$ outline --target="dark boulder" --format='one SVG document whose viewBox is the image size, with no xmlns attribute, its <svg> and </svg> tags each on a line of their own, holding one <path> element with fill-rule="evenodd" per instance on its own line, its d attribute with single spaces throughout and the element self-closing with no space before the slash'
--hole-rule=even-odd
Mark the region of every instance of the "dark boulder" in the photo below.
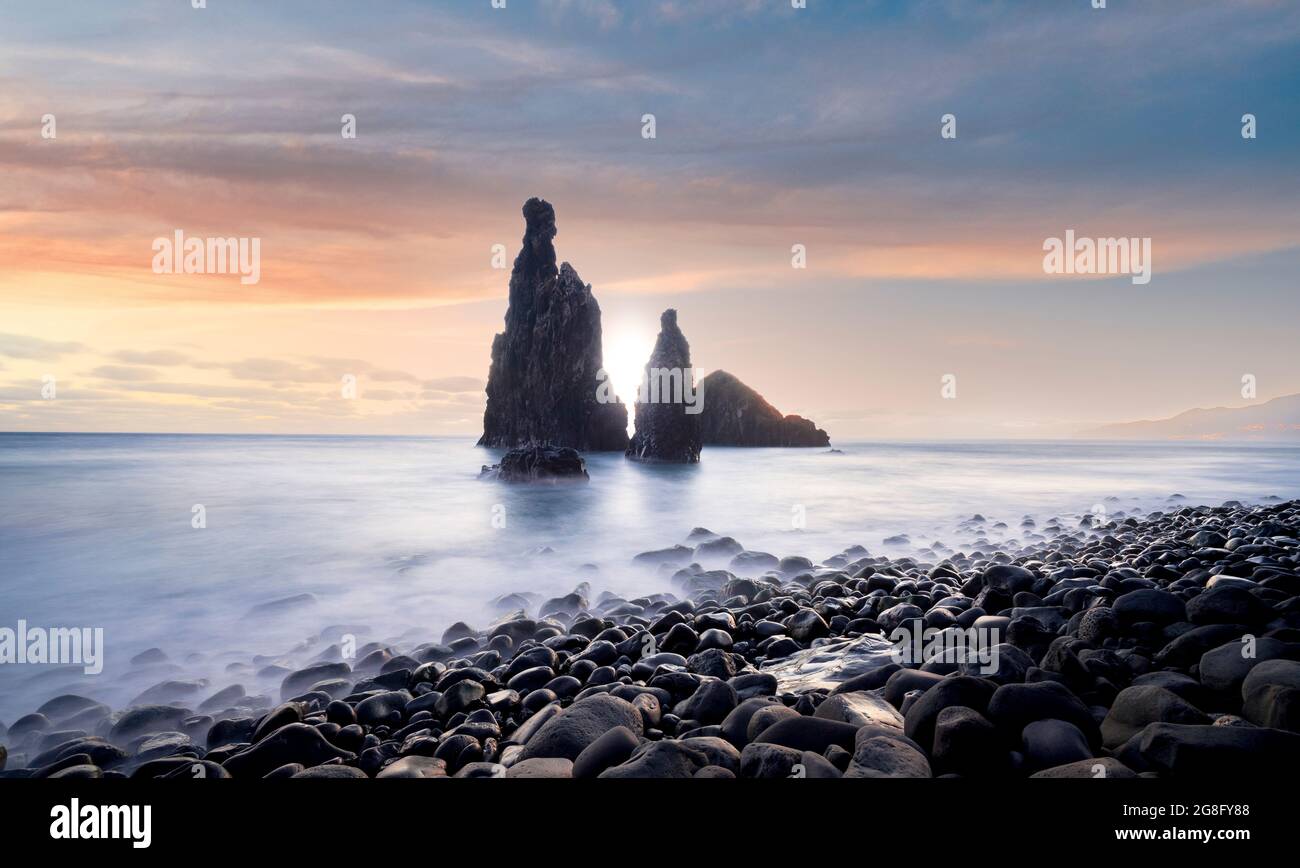
<svg viewBox="0 0 1300 868">
<path fill-rule="evenodd" d="M 1064 685 L 1052 680 L 1021 684 L 1009 684 L 999 687 L 988 703 L 987 717 L 1005 731 L 1020 733 L 1030 722 L 1046 719 L 1060 719 L 1075 725 L 1087 736 L 1091 746 L 1100 743 L 1099 729 L 1087 706 Z"/>
<path fill-rule="evenodd" d="M 904 727 L 904 717 L 879 694 L 868 691 L 853 691 L 832 694 L 818 706 L 814 716 L 818 718 L 838 721 L 851 724 L 857 727 L 873 725 L 897 729 L 901 734 Z"/>
<path fill-rule="evenodd" d="M 1149 769 L 1170 777 L 1199 779 L 1214 778 L 1241 780 L 1273 778 L 1279 781 L 1292 779 L 1300 769 L 1300 735 L 1282 730 L 1258 727 L 1189 725 L 1168 723 L 1154 723 L 1144 729 L 1115 754 L 1126 766 L 1130 757 Z"/>
<path fill-rule="evenodd" d="M 444 759 L 419 755 L 410 755 L 396 760 L 387 766 L 376 775 L 376 779 L 402 778 L 425 779 L 447 777 L 447 765 Z"/>
<path fill-rule="evenodd" d="M 1250 626 L 1260 626 L 1268 622 L 1273 615 L 1271 608 L 1258 597 L 1243 588 L 1230 586 L 1215 586 L 1194 597 L 1186 604 L 1187 618 L 1196 625 L 1219 624 L 1244 624 Z"/>
<path fill-rule="evenodd" d="M 1242 625 L 1213 624 L 1196 627 L 1181 633 L 1170 641 L 1156 654 L 1154 661 L 1157 666 L 1168 666 L 1186 668 L 1197 662 L 1206 652 L 1225 643 L 1241 637 L 1247 629 Z"/>
<path fill-rule="evenodd" d="M 984 679 L 970 676 L 953 676 L 940 680 L 909 707 L 905 715 L 905 734 L 924 748 L 933 746 L 935 726 L 940 713 L 946 708 L 953 706 L 965 706 L 983 714 L 998 689 L 994 683 Z"/>
<path fill-rule="evenodd" d="M 907 740 L 872 734 L 872 727 L 864 727 L 859 733 L 851 763 L 843 777 L 850 778 L 932 778 L 931 767 L 925 755 Z"/>
<path fill-rule="evenodd" d="M 721 723 L 737 706 L 737 697 L 734 689 L 725 681 L 715 678 L 704 678 L 692 695 L 675 706 L 673 713 L 684 720 L 694 720 L 704 724 Z"/>
<path fill-rule="evenodd" d="M 1022 751 L 1025 767 L 1034 771 L 1057 767 L 1092 758 L 1093 754 L 1083 733 L 1074 725 L 1068 722 L 1054 719 L 1044 719 L 1027 724 L 1022 733 Z"/>
<path fill-rule="evenodd" d="M 332 759 L 339 759 L 345 762 L 356 759 L 356 755 L 332 746 L 315 727 L 301 723 L 291 723 L 277 730 L 253 746 L 224 760 L 223 766 L 234 778 L 260 778 L 285 764 L 298 763 L 307 768 L 323 764 Z"/>
<path fill-rule="evenodd" d="M 796 767 L 800 764 L 802 752 L 792 748 L 766 743 L 754 743 L 748 745 L 741 751 L 739 776 L 743 778 L 786 778 L 796 774 Z"/>
<path fill-rule="evenodd" d="M 1242 683 L 1243 713 L 1246 718 L 1257 725 L 1300 732 L 1300 662 L 1281 659 L 1276 659 L 1263 662 L 1253 668 Z"/>
<path fill-rule="evenodd" d="M 1126 627 L 1135 623 L 1148 622 L 1162 625 L 1186 620 L 1186 609 L 1184 603 L 1180 598 L 1169 592 L 1151 588 L 1146 588 L 1129 592 L 1117 598 L 1112 608 L 1121 625 Z"/>
<path fill-rule="evenodd" d="M 1224 694 L 1238 694 L 1246 677 L 1254 667 L 1267 660 L 1283 657 L 1287 652 L 1287 644 L 1268 637 L 1260 637 L 1251 642 L 1235 640 L 1208 651 L 1201 656 L 1198 667 L 1200 681 L 1208 689 Z"/>
<path fill-rule="evenodd" d="M 775 696 L 759 696 L 743 700 L 733 709 L 721 723 L 721 735 L 734 746 L 741 749 L 750 742 L 748 727 L 756 712 L 764 708 L 772 707 L 785 708 Z"/>
<path fill-rule="evenodd" d="M 122 715 L 113 726 L 108 737 L 110 741 L 120 744 L 124 744 L 138 736 L 160 732 L 175 731 L 182 722 L 193 714 L 190 710 L 169 706 L 149 705 L 130 709 Z"/>
<path fill-rule="evenodd" d="M 642 716 L 640 710 L 626 701 L 606 694 L 596 694 L 580 700 L 549 719 L 527 740 L 522 758 L 556 757 L 574 760 L 589 746 L 611 729 L 620 726 L 626 727 L 635 735 L 642 733 Z"/>
<path fill-rule="evenodd" d="M 337 764 L 327 764 L 304 769 L 291 776 L 292 779 L 364 779 L 368 777 L 362 770 L 354 767 Z"/>
<path fill-rule="evenodd" d="M 499 464 L 483 467 L 480 473 L 480 479 L 494 479 L 505 482 L 522 483 L 588 482 L 589 478 L 584 459 L 574 448 L 534 443 L 512 449 L 503 456 Z"/>
<path fill-rule="evenodd" d="M 505 778 L 558 779 L 572 778 L 573 762 L 563 758 L 534 758 L 521 761 L 510 767 L 506 772 Z"/>
<path fill-rule="evenodd" d="M 1197 708 L 1211 708 L 1212 694 L 1205 685 L 1190 676 L 1173 671 L 1162 670 L 1141 675 L 1134 679 L 1131 686 L 1154 686 L 1161 687 L 1176 694 Z"/>
<path fill-rule="evenodd" d="M 639 740 L 636 734 L 626 727 L 618 726 L 607 731 L 583 750 L 574 761 L 572 777 L 581 779 L 597 777 L 607 769 L 619 765 L 628 760 L 639 745 Z"/>
<path fill-rule="evenodd" d="M 1013 595 L 1019 591 L 1028 590 L 1033 584 L 1036 578 L 1033 572 L 1021 566 L 1010 564 L 993 564 L 986 569 L 982 576 L 985 588 L 991 588 Z"/>
<path fill-rule="evenodd" d="M 707 757 L 709 766 L 723 767 L 734 774 L 739 770 L 740 751 L 724 739 L 716 736 L 696 736 L 682 739 L 681 743 L 688 748 L 701 752 Z"/>
<path fill-rule="evenodd" d="M 953 704 L 943 709 L 936 719 L 932 753 L 935 769 L 942 773 L 954 773 L 966 776 L 984 776 L 998 772 L 1007 766 L 1009 754 L 995 726 L 975 709 Z"/>
<path fill-rule="evenodd" d="M 330 679 L 347 678 L 351 673 L 351 668 L 347 663 L 339 662 L 321 662 L 290 673 L 282 681 L 280 690 L 282 699 L 288 699 L 309 689 L 316 683 Z"/>
<path fill-rule="evenodd" d="M 1150 685 L 1128 687 L 1118 694 L 1100 728 L 1104 745 L 1109 748 L 1117 748 L 1151 723 L 1159 722 L 1184 724 L 1207 725 L 1211 723 L 1210 718 L 1178 695 L 1162 687 Z"/>
<path fill-rule="evenodd" d="M 692 778 L 697 770 L 710 764 L 706 754 L 690 747 L 683 742 L 669 740 L 647 743 L 634 752 L 628 761 L 599 773 L 601 779 Z"/>
<path fill-rule="evenodd" d="M 777 721 L 754 737 L 753 743 L 774 744 L 801 750 L 822 753 L 831 745 L 838 745 L 847 750 L 853 748 L 855 736 L 860 727 L 845 722 L 805 716 L 793 716 Z"/>
<path fill-rule="evenodd" d="M 843 777 L 843 772 L 822 755 L 809 751 L 804 751 L 801 756 L 799 765 L 805 778 L 812 779 L 834 779 Z"/>
<path fill-rule="evenodd" d="M 1103 757 L 1076 761 L 1034 773 L 1029 777 L 1039 779 L 1080 779 L 1084 778 L 1097 779 L 1132 779 L 1139 775 L 1116 759 L 1109 757 Z"/>
</svg>

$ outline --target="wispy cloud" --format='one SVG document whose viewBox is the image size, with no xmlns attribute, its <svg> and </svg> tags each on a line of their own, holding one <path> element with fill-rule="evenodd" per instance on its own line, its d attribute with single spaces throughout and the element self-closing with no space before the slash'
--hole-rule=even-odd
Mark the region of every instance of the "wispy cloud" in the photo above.
<svg viewBox="0 0 1300 868">
<path fill-rule="evenodd" d="M 486 3 L 393 3 L 225 2 L 204 12 L 167 0 L 124 4 L 7 4 L 0 39 L 0 348 L 3 425 L 278 430 L 475 430 L 492 334 L 499 329 L 509 272 L 491 267 L 495 244 L 515 254 L 523 199 L 540 194 L 558 206 L 560 254 L 596 287 L 610 340 L 636 342 L 664 305 L 681 307 L 700 355 L 747 376 L 784 410 L 831 408 L 866 431 L 888 404 L 898 432 L 962 418 L 993 426 L 1031 393 L 1045 419 L 1112 418 L 1209 402 L 1247 360 L 1202 353 L 1152 382 L 1118 388 L 1179 347 L 1238 341 L 1260 381 L 1280 389 L 1298 376 L 1276 348 L 1294 314 L 1299 138 L 1300 6 L 1270 1 L 1113 3 L 1103 13 L 1081 3 L 862 0 L 792 9 L 787 0 L 547 0 L 494 10 Z M 1070 228 L 1091 236 L 1152 236 L 1158 274 L 1142 295 L 1102 279 L 1042 281 L 1041 241 Z M 263 281 L 249 288 L 225 275 L 153 275 L 151 241 L 180 229 L 191 235 L 256 236 L 263 241 Z M 961 403 L 934 409 L 935 376 L 951 369 L 962 373 Z M 41 376 L 59 375 L 59 400 L 40 402 Z M 1104 319 L 1089 302 L 1109 295 L 1125 316 Z M 1011 359 L 1033 371 L 1001 394 Z M 1225 286 L 1253 288 L 1222 317 Z M 940 139 L 940 115 L 955 113 L 959 138 Z M 1244 112 L 1258 115 L 1259 139 L 1240 138 Z M 359 378 L 358 400 L 338 397 L 344 375 Z M 808 269 L 789 268 L 794 243 L 806 246 Z M 41 138 L 39 119 L 57 115 L 58 138 Z M 357 138 L 341 137 L 342 115 L 357 116 Z M 643 114 L 656 115 L 657 138 L 641 138 Z M 1072 365 L 1068 388 L 1043 378 Z M 844 406 L 843 390 L 858 395 L 861 415 Z"/>
<path fill-rule="evenodd" d="M 64 342 L 45 340 L 37 337 L 13 334 L 0 333 L 0 354 L 18 359 L 45 360 L 53 360 L 65 355 L 78 352 L 84 348 L 76 342 Z"/>
<path fill-rule="evenodd" d="M 141 351 L 127 350 L 113 353 L 112 358 L 116 360 L 130 364 L 167 367 L 184 365 L 190 363 L 190 358 L 185 354 L 169 350 Z"/>
<path fill-rule="evenodd" d="M 88 376 L 97 377 L 103 379 L 125 382 L 143 382 L 156 380 L 157 376 L 156 372 L 150 368 L 140 367 L 108 365 L 102 365 L 89 372 Z"/>
</svg>

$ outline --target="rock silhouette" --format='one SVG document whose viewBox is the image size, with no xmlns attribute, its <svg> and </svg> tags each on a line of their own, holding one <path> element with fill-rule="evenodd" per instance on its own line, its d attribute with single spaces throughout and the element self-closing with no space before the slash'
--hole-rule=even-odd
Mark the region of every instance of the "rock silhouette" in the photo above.
<svg viewBox="0 0 1300 868">
<path fill-rule="evenodd" d="M 606 404 L 597 400 L 598 374 L 602 367 L 601 310 L 591 291 L 567 261 L 557 270 L 553 239 L 557 233 L 554 208 L 542 199 L 532 198 L 523 207 L 526 228 L 521 250 L 513 265 L 504 332 L 494 337 L 482 436 L 477 445 L 506 448 L 542 443 L 585 451 L 618 451 L 627 448 L 627 408 L 616 399 Z"/>
<path fill-rule="evenodd" d="M 563 482 L 570 481 L 587 482 L 589 477 L 584 460 L 576 450 L 568 447 L 559 447 L 546 444 L 531 444 L 508 451 L 497 465 L 483 466 L 480 478 L 495 479 L 505 482 Z"/>
<path fill-rule="evenodd" d="M 701 384 L 701 396 L 703 411 L 700 415 L 703 445 L 754 447 L 824 447 L 830 444 L 829 435 L 810 420 L 796 415 L 784 416 L 757 392 L 726 371 L 718 370 L 705 377 Z"/>
<path fill-rule="evenodd" d="M 642 387 L 635 406 L 635 433 L 627 450 L 627 456 L 636 460 L 687 463 L 699 462 L 702 445 L 699 398 L 691 365 L 689 345 L 677 324 L 677 311 L 668 308 L 661 316 L 661 330 L 645 370 Z"/>
</svg>

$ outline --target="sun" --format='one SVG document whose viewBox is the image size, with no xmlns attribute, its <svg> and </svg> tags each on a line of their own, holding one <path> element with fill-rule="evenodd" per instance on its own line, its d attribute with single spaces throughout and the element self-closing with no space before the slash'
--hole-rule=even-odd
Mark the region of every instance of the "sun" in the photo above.
<svg viewBox="0 0 1300 868">
<path fill-rule="evenodd" d="M 630 407 L 634 401 L 644 375 L 644 370 L 654 346 L 655 338 L 653 334 L 632 328 L 615 326 L 605 336 L 603 343 L 603 364 L 618 397 Z"/>
</svg>

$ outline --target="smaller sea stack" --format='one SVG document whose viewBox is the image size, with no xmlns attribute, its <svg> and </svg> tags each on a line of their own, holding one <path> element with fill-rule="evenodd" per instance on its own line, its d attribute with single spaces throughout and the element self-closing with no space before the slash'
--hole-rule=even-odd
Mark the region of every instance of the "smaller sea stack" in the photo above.
<svg viewBox="0 0 1300 868">
<path fill-rule="evenodd" d="M 636 460 L 681 463 L 695 463 L 699 461 L 702 446 L 700 394 L 697 390 L 691 365 L 689 345 L 678 325 L 676 309 L 668 309 L 661 315 L 661 330 L 647 366 L 635 408 L 635 433 L 626 452 L 627 456 Z"/>
<path fill-rule="evenodd" d="M 825 447 L 830 445 L 829 435 L 810 420 L 796 415 L 783 415 L 754 390 L 726 371 L 718 370 L 705 377 L 701 384 L 701 399 L 704 410 L 701 416 L 703 445 L 749 447 Z"/>
</svg>

